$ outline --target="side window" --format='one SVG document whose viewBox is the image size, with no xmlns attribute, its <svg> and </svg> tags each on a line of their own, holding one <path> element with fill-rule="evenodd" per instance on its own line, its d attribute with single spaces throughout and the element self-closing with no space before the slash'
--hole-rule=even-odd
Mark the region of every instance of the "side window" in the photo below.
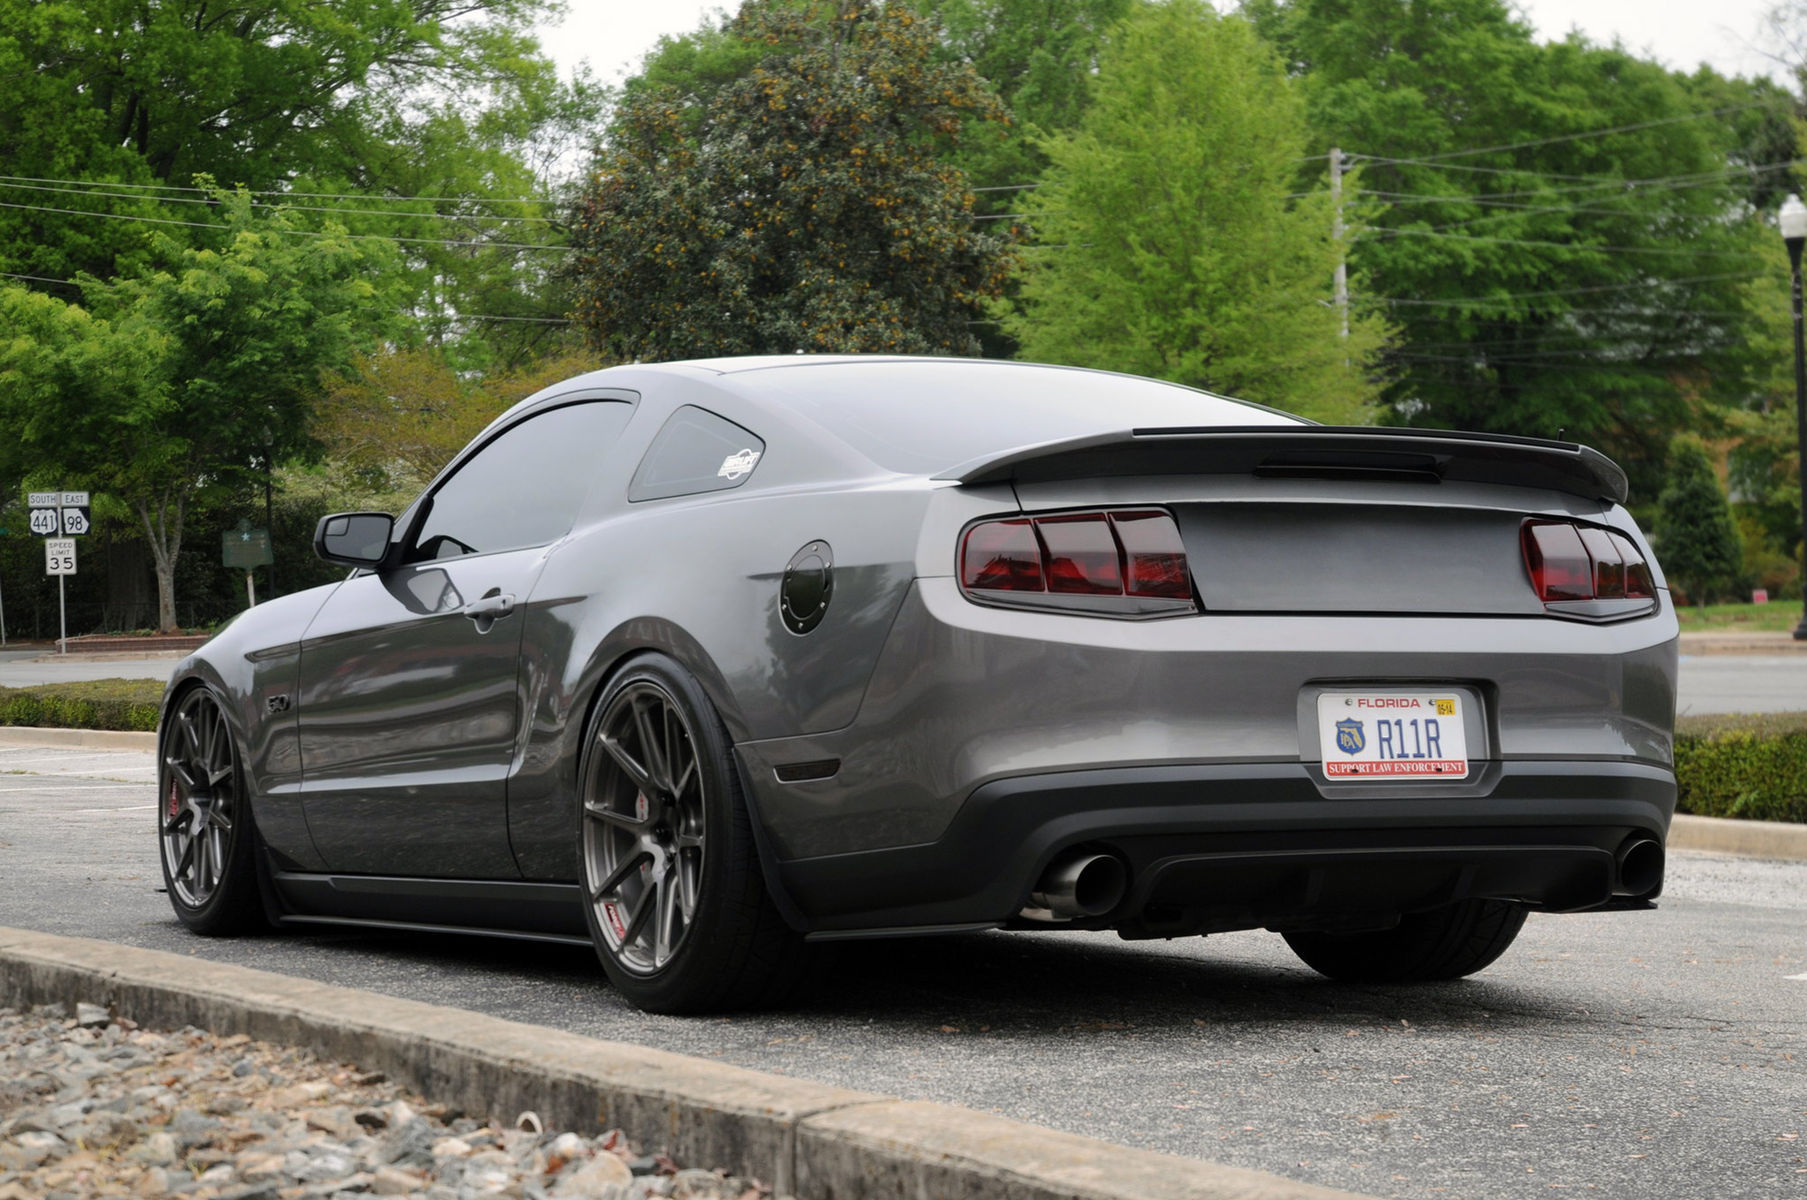
<svg viewBox="0 0 1807 1200">
<path fill-rule="evenodd" d="M 765 443 L 756 435 L 742 427 L 701 408 L 686 405 L 676 410 L 658 433 L 636 471 L 628 491 L 629 502 L 660 499 L 739 487 L 748 479 L 764 455 Z"/>
<path fill-rule="evenodd" d="M 568 532 L 596 477 L 595 465 L 615 443 L 633 410 L 627 402 L 583 402 L 547 410 L 506 429 L 465 462 L 428 497 L 429 507 L 408 561 L 439 559 L 549 544 Z"/>
</svg>

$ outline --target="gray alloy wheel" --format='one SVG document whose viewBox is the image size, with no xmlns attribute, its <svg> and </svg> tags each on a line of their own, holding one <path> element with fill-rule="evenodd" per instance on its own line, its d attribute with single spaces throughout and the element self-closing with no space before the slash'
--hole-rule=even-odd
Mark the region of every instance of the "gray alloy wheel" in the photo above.
<svg viewBox="0 0 1807 1200">
<path fill-rule="evenodd" d="M 588 724 L 578 800 L 579 842 L 586 920 L 601 963 L 617 991 L 646 1012 L 678 1013 L 756 1007 L 782 1000 L 801 979 L 806 954 L 802 938 L 786 924 L 767 892 L 729 735 L 704 689 L 681 665 L 662 654 L 647 654 L 629 661 L 606 685 Z"/>
<path fill-rule="evenodd" d="M 696 918 L 707 844 L 706 781 L 699 767 L 694 734 L 678 702 L 657 681 L 641 678 L 614 694 L 593 737 L 602 754 L 593 754 L 585 790 L 583 846 L 584 881 L 595 924 L 615 962 L 632 974 L 651 975 L 668 965 L 689 933 Z"/>
<path fill-rule="evenodd" d="M 158 810 L 160 857 L 167 892 L 177 916 L 194 931 L 210 935 L 240 932 L 262 923 L 262 910 L 255 874 L 256 837 L 237 751 L 226 718 L 215 696 L 203 685 L 185 692 L 167 714 L 160 737 Z"/>
</svg>

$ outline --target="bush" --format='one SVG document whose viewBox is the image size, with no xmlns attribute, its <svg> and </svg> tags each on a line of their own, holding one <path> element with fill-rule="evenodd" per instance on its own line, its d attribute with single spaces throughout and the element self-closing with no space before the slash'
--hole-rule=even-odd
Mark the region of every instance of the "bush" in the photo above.
<svg viewBox="0 0 1807 1200">
<path fill-rule="evenodd" d="M 165 684 L 156 680 L 111 679 L 107 680 L 47 684 L 18 688 L 0 688 L 0 725 L 131 731 L 155 731 Z"/>
<path fill-rule="evenodd" d="M 1702 605 L 1734 589 L 1744 564 L 1744 546 L 1705 446 L 1695 437 L 1683 435 L 1673 441 L 1668 462 L 1668 484 L 1659 497 L 1657 521 L 1651 535 L 1664 575 L 1686 593 L 1689 602 Z"/>
<path fill-rule="evenodd" d="M 1807 712 L 1753 715 L 1691 717 L 1678 720 L 1675 754 L 1679 811 L 1708 816 L 1807 823 Z"/>
</svg>

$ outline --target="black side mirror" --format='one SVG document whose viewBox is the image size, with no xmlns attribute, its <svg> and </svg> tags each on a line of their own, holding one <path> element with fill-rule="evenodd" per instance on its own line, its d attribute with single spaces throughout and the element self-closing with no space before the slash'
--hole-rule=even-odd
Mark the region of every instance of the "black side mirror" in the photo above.
<svg viewBox="0 0 1807 1200">
<path fill-rule="evenodd" d="M 376 568 L 387 558 L 394 529 L 394 518 L 388 514 L 369 512 L 330 514 L 322 518 L 316 527 L 314 546 L 317 556 L 328 562 L 363 568 Z"/>
</svg>

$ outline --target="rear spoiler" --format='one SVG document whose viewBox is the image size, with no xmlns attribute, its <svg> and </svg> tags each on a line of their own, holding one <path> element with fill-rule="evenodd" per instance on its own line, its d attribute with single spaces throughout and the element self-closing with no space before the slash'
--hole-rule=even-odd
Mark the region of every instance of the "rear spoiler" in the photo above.
<svg viewBox="0 0 1807 1200">
<path fill-rule="evenodd" d="M 1573 443 L 1508 435 L 1420 429 L 1300 424 L 1234 427 L 1148 428 L 1050 442 L 973 460 L 934 476 L 964 484 L 1035 483 L 1096 477 L 1193 474 L 1243 474 L 1255 476 L 1474 482 L 1554 490 L 1588 499 L 1622 504 L 1628 493 L 1625 472 L 1598 450 Z"/>
</svg>

